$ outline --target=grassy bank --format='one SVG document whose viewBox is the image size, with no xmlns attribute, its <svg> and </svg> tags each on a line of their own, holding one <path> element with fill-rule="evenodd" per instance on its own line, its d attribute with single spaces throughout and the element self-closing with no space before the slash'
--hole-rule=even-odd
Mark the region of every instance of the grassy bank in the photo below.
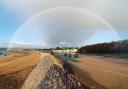
<svg viewBox="0 0 128 89">
<path fill-rule="evenodd" d="M 38 52 L 28 51 L 21 51 L 23 52 L 19 51 L 21 52 L 11 52 L 6 56 L 0 57 L 0 89 L 19 89 L 23 84 L 26 79 L 30 73 L 39 61 L 41 56 L 42 55 Z"/>
</svg>

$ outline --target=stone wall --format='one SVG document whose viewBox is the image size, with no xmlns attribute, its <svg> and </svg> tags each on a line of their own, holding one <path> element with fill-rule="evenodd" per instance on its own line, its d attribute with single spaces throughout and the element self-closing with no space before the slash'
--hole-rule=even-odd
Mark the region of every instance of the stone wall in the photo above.
<svg viewBox="0 0 128 89">
<path fill-rule="evenodd" d="M 51 68 L 47 71 L 46 75 L 41 81 L 37 89 L 90 89 L 84 86 L 78 81 L 73 78 L 72 75 L 65 72 L 59 67 L 56 65 L 55 65 L 51 66 Z"/>
<path fill-rule="evenodd" d="M 75 80 L 72 76 L 73 75 L 69 73 L 59 65 L 58 67 L 58 64 L 55 62 L 59 61 L 57 59 L 49 54 L 49 55 L 44 56 L 42 59 L 32 72 L 28 78 L 25 82 L 25 83 L 22 88 L 23 89 L 89 89 L 91 88 L 86 87 L 79 82 L 80 81 Z"/>
</svg>

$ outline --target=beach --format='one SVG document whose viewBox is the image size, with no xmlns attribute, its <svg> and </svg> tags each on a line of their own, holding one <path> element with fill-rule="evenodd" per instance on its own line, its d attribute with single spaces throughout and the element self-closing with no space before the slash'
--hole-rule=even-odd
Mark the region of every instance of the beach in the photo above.
<svg viewBox="0 0 128 89">
<path fill-rule="evenodd" d="M 120 58 L 107 57 L 96 55 L 91 54 L 89 55 L 79 55 L 79 58 L 74 61 L 69 61 L 69 62 L 72 67 L 74 72 L 75 72 L 76 78 L 77 78 L 82 82 L 85 84 L 89 85 L 90 86 L 94 89 L 100 89 L 102 88 L 98 88 L 96 87 L 101 87 L 101 86 L 106 88 L 109 89 L 128 89 L 128 84 L 127 86 L 128 80 L 128 60 L 124 60 Z"/>
<path fill-rule="evenodd" d="M 0 59 L 0 89 L 20 89 L 24 82 L 26 80 L 30 73 L 35 67 L 40 60 L 41 54 L 40 52 L 30 51 L 18 51 L 16 52 L 9 52 L 7 56 L 1 56 Z"/>
</svg>

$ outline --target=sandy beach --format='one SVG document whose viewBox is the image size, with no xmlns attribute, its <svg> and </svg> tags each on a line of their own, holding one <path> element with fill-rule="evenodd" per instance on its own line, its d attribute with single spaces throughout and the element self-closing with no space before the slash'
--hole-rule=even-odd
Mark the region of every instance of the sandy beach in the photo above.
<svg viewBox="0 0 128 89">
<path fill-rule="evenodd" d="M 6 56 L 4 56 L 0 57 L 0 89 L 20 89 L 24 82 L 27 78 L 30 73 L 39 61 L 41 56 L 41 53 L 37 52 L 29 51 L 20 51 L 18 52 L 11 52 Z"/>
<path fill-rule="evenodd" d="M 84 83 L 91 86 L 92 88 L 97 89 L 97 87 L 101 87 L 100 86 L 104 87 L 108 89 L 128 89 L 128 83 L 127 85 L 128 81 L 128 61 L 126 60 L 120 59 L 108 58 L 100 56 L 93 55 L 89 56 L 91 55 L 79 55 L 81 56 L 77 59 L 78 60 L 74 62 L 70 61 L 68 62 L 71 64 L 77 78 Z"/>
</svg>

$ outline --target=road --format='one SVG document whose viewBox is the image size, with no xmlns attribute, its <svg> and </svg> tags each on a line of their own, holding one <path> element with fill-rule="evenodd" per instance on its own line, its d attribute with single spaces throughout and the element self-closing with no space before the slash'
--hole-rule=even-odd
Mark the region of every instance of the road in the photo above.
<svg viewBox="0 0 128 89">
<path fill-rule="evenodd" d="M 72 68 L 75 73 L 76 78 L 77 78 L 82 82 L 90 86 L 95 89 L 101 89 L 105 88 L 110 89 L 128 89 L 128 60 L 119 59 L 119 58 L 108 57 L 93 55 L 82 55 L 80 54 L 78 59 L 75 60 L 77 61 L 68 61 L 72 67 Z"/>
</svg>

